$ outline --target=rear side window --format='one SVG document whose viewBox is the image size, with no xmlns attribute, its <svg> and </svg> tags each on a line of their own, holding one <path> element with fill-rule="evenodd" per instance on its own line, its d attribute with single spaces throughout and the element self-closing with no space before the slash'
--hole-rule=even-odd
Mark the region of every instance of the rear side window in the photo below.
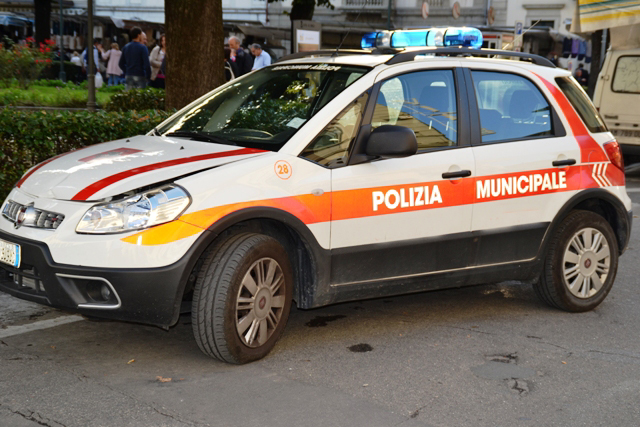
<svg viewBox="0 0 640 427">
<path fill-rule="evenodd" d="M 483 143 L 553 136 L 551 109 L 546 99 L 535 85 L 526 78 L 513 74 L 496 72 L 472 71 L 473 80 L 480 118 Z"/>
<path fill-rule="evenodd" d="M 572 77 L 561 77 L 555 79 L 558 85 L 580 116 L 591 133 L 607 132 L 607 129 L 592 103 L 584 91 Z"/>
<path fill-rule="evenodd" d="M 612 84 L 612 89 L 614 92 L 629 93 L 633 93 L 637 94 L 640 93 L 640 56 L 621 56 L 617 61 Z"/>
</svg>

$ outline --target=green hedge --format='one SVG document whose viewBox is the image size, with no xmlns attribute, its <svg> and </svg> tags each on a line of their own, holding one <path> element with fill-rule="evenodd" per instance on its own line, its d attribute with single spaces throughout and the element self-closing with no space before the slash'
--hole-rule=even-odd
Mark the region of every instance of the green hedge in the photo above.
<svg viewBox="0 0 640 427">
<path fill-rule="evenodd" d="M 59 78 L 60 65 L 60 61 L 54 61 L 48 64 L 47 65 L 40 74 L 39 79 L 54 80 Z M 66 75 L 67 81 L 74 82 L 78 81 L 78 76 L 81 72 L 81 67 L 78 66 L 69 61 L 64 61 L 64 68 Z"/>
<path fill-rule="evenodd" d="M 146 89 L 139 89 L 126 91 L 114 94 L 104 108 L 108 111 L 128 111 L 135 110 L 139 111 L 146 110 L 165 110 L 165 91 L 160 89 L 148 88 Z"/>
<path fill-rule="evenodd" d="M 49 111 L 21 111 L 5 108 L 0 110 L 0 200 L 4 200 L 19 178 L 31 167 L 53 156 L 86 146 L 98 143 L 146 133 L 168 117 L 169 113 L 161 111 L 127 112 L 108 112 L 102 111 L 94 113 L 87 112 Z"/>
</svg>

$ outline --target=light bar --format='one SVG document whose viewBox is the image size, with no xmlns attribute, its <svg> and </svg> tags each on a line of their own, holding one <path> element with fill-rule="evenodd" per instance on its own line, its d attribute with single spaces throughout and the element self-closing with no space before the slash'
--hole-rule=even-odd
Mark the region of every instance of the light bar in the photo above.
<svg viewBox="0 0 640 427">
<path fill-rule="evenodd" d="M 483 40 L 481 31 L 475 28 L 469 27 L 449 27 L 447 28 L 434 28 L 415 30 L 407 30 L 383 31 L 368 33 L 363 36 L 361 43 L 362 49 L 372 49 L 378 47 L 387 47 L 398 48 L 428 46 L 432 47 L 457 46 L 476 48 L 481 48 Z"/>
</svg>

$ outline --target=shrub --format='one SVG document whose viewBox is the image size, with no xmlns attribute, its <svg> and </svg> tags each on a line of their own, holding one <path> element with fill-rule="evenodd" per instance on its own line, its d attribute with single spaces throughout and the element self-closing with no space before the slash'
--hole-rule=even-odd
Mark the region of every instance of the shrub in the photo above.
<svg viewBox="0 0 640 427">
<path fill-rule="evenodd" d="M 101 111 L 96 113 L 59 111 L 54 112 L 36 111 L 18 111 L 4 108 L 0 110 L 0 200 L 4 200 L 19 178 L 32 166 L 56 155 L 89 145 L 146 133 L 152 129 L 169 116 L 169 113 L 154 111 L 132 112 L 109 112 Z"/>
<path fill-rule="evenodd" d="M 39 84 L 43 80 L 56 80 L 59 78 L 60 64 L 59 60 L 57 61 L 52 61 L 51 63 L 47 63 L 45 67 L 40 74 L 39 77 L 40 80 L 35 84 Z M 67 80 L 67 82 L 77 82 L 79 73 L 81 73 L 81 67 L 80 67 L 69 61 L 64 61 L 64 68 Z"/>
<path fill-rule="evenodd" d="M 5 86 L 15 78 L 21 88 L 26 88 L 37 78 L 48 63 L 51 63 L 50 54 L 52 42 L 48 40 L 46 44 L 42 44 L 38 47 L 32 38 L 27 38 L 27 45 L 22 45 L 14 44 L 7 48 L 0 47 L 0 70 L 4 71 L 0 75 L 0 79 Z"/>
<path fill-rule="evenodd" d="M 135 110 L 139 111 L 152 109 L 155 110 L 165 110 L 165 94 L 164 90 L 149 88 L 145 89 L 131 90 L 116 94 L 113 95 L 104 108 L 108 111 L 118 111 L 122 112 Z"/>
</svg>

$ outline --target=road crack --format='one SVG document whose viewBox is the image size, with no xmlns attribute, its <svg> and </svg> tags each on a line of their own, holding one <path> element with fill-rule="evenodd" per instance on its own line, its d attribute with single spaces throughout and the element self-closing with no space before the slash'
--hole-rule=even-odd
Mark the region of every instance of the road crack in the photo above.
<svg viewBox="0 0 640 427">
<path fill-rule="evenodd" d="M 66 425 L 53 420 L 47 418 L 36 412 L 30 411 L 26 411 L 14 410 L 10 408 L 7 408 L 8 411 L 25 419 L 36 423 L 42 426 L 49 427 L 66 427 Z"/>
</svg>

